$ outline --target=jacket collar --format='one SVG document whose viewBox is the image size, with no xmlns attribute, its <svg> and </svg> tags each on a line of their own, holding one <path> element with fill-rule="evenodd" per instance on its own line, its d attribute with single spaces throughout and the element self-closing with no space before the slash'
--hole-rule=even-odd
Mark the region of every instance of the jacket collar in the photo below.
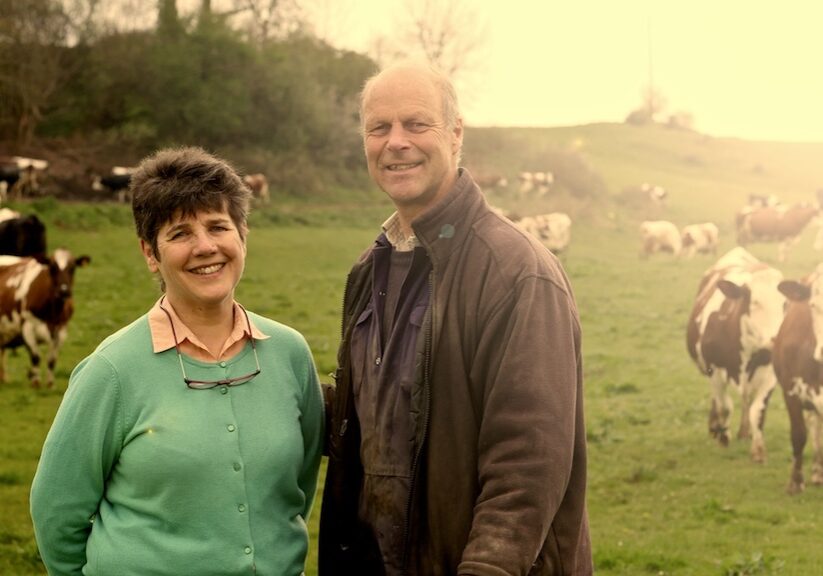
<svg viewBox="0 0 823 576">
<path fill-rule="evenodd" d="M 474 223 L 482 212 L 489 210 L 485 198 L 466 168 L 460 168 L 456 182 L 446 196 L 430 209 L 414 220 L 411 224 L 417 238 L 427 250 L 435 266 L 448 260 L 450 254 L 466 240 Z"/>
</svg>

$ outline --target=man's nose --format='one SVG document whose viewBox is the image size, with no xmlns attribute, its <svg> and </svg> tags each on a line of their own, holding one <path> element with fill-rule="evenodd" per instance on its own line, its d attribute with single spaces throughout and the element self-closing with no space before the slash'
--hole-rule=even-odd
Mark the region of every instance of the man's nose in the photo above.
<svg viewBox="0 0 823 576">
<path fill-rule="evenodd" d="M 396 123 L 391 126 L 388 137 L 387 147 L 391 149 L 401 149 L 407 147 L 409 143 L 407 132 L 401 123 Z"/>
</svg>

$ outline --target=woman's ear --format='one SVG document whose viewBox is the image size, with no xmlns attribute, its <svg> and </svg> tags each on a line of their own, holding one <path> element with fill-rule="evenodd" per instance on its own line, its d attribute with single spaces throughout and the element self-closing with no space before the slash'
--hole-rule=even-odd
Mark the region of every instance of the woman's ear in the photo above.
<svg viewBox="0 0 823 576">
<path fill-rule="evenodd" d="M 159 267 L 156 259 L 154 253 L 152 246 L 144 240 L 140 238 L 140 247 L 146 261 L 148 269 L 153 273 L 157 273 L 159 271 Z"/>
</svg>

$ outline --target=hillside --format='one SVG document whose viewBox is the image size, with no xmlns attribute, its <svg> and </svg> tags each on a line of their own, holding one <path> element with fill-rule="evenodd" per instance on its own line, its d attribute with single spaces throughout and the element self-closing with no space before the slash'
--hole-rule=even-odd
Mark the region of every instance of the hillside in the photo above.
<svg viewBox="0 0 823 576">
<path fill-rule="evenodd" d="M 807 144 L 775 143 L 713 138 L 693 132 L 670 129 L 662 126 L 633 126 L 622 124 L 593 124 L 582 126 L 555 128 L 468 128 L 464 143 L 464 164 L 476 173 L 498 173 L 507 176 L 509 184 L 505 190 L 489 192 L 490 199 L 503 207 L 527 214 L 561 209 L 572 212 L 574 216 L 600 219 L 612 213 L 611 219 L 627 218 L 631 220 L 661 216 L 681 224 L 715 217 L 722 229 L 731 226 L 733 214 L 750 194 L 773 194 L 785 202 L 815 201 L 815 191 L 823 187 L 823 143 Z M 523 171 L 551 170 L 556 173 L 558 187 L 543 198 L 519 198 L 517 194 L 517 173 Z M 662 209 L 637 203 L 625 190 L 646 182 L 662 186 L 669 192 L 666 204 Z M 588 171 L 602 181 L 602 190 L 582 199 L 564 189 L 564 176 L 580 176 L 579 171 Z M 553 164 L 559 160 L 562 167 L 573 167 L 569 174 L 559 174 Z"/>
</svg>

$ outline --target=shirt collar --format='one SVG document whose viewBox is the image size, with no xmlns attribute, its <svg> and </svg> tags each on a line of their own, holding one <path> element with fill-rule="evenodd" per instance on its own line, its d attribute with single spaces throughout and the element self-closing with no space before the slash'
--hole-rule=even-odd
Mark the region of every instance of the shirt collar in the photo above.
<svg viewBox="0 0 823 576">
<path fill-rule="evenodd" d="M 148 319 L 152 338 L 153 352 L 158 353 L 175 347 L 174 334 L 169 320 L 164 311 L 160 308 L 160 304 L 164 297 L 160 297 L 148 313 Z M 251 327 L 251 334 L 249 334 L 245 311 L 240 304 L 234 301 L 234 324 L 232 331 L 223 348 L 221 354 L 236 342 L 249 336 L 257 340 L 264 340 L 270 337 L 260 331 L 254 323 L 253 319 L 249 316 L 249 323 Z M 169 302 L 165 301 L 162 306 L 171 316 L 179 343 L 187 340 L 192 344 L 208 352 L 206 347 L 183 322 Z"/>
<path fill-rule="evenodd" d="M 397 212 L 395 212 L 383 223 L 382 228 L 387 239 L 397 251 L 401 252 L 410 251 L 421 245 L 415 235 L 405 236 L 402 230 Z"/>
</svg>

